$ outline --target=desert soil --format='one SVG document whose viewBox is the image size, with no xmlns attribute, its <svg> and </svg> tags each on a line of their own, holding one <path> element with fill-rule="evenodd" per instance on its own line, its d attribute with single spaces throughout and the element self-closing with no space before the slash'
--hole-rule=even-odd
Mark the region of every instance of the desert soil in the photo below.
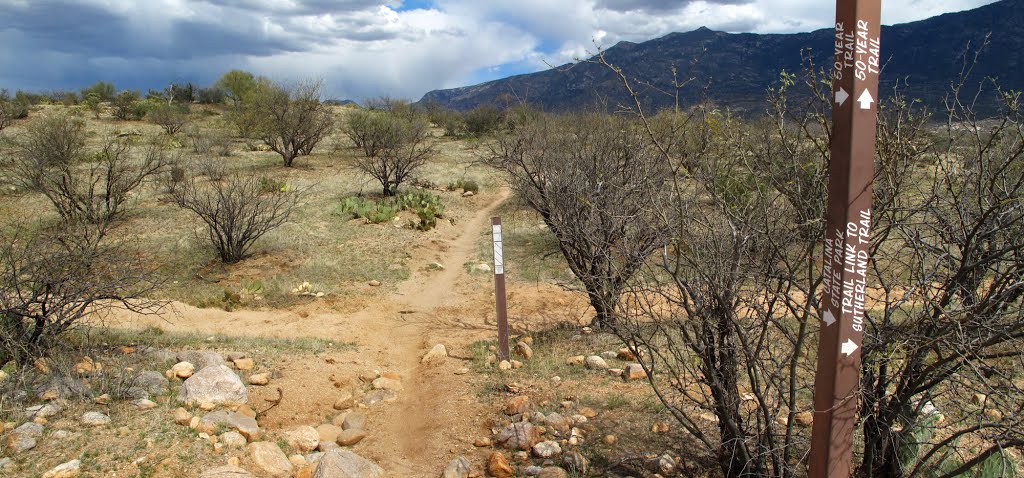
<svg viewBox="0 0 1024 478">
<path fill-rule="evenodd" d="M 453 372 L 469 365 L 472 344 L 496 337 L 493 289 L 489 273 L 470 273 L 464 265 L 478 263 L 478 245 L 490 232 L 489 217 L 510 194 L 504 189 L 475 198 L 481 206 L 471 218 L 466 218 L 411 251 L 412 275 L 405 282 L 367 289 L 357 311 L 349 314 L 353 304 L 330 305 L 326 300 L 288 309 L 270 311 L 202 309 L 179 303 L 160 316 L 118 317 L 112 325 L 134 327 L 157 326 L 167 331 L 199 332 L 203 334 L 250 335 L 278 338 L 316 338 L 356 344 L 355 350 L 288 358 L 272 366 L 284 376 L 250 394 L 250 405 L 259 412 L 269 406 L 266 400 L 276 398 L 279 386 L 284 397 L 279 404 L 260 416 L 260 424 L 269 431 L 330 422 L 339 389 L 365 390 L 358 377 L 370 371 L 400 373 L 404 387 L 397 402 L 373 406 L 368 412 L 368 437 L 353 448 L 356 452 L 380 464 L 391 477 L 437 476 L 442 468 L 457 455 L 476 456 L 486 452 L 475 450 L 472 444 L 475 438 L 491 435 L 487 424 L 493 411 L 478 398 L 472 375 L 457 375 Z M 512 283 L 509 290 L 513 309 L 513 333 L 542 328 L 546 322 L 579 316 L 582 300 L 552 285 L 534 284 L 520 286 Z M 440 363 L 421 364 L 422 356 L 437 343 L 447 346 L 450 358 Z M 434 261 L 445 266 L 441 271 L 428 267 Z"/>
</svg>

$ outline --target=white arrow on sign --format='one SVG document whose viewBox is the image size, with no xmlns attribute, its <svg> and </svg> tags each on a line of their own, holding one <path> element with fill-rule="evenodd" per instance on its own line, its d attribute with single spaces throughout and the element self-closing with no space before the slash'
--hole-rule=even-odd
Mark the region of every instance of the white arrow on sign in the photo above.
<svg viewBox="0 0 1024 478">
<path fill-rule="evenodd" d="M 835 101 L 838 105 L 842 106 L 849 97 L 850 95 L 841 87 L 835 94 Z"/>
<path fill-rule="evenodd" d="M 826 310 L 823 316 L 823 321 L 825 322 L 826 326 L 830 326 L 834 324 L 836 321 L 836 319 L 834 315 L 831 311 L 832 310 Z"/>
<path fill-rule="evenodd" d="M 860 104 L 860 108 L 865 110 L 871 108 L 871 104 L 875 101 L 868 90 L 866 88 L 857 100 Z"/>
<path fill-rule="evenodd" d="M 844 355 L 849 356 L 853 353 L 859 348 L 852 340 L 853 339 L 849 339 L 844 343 L 843 343 L 841 347 L 841 351 Z"/>
</svg>

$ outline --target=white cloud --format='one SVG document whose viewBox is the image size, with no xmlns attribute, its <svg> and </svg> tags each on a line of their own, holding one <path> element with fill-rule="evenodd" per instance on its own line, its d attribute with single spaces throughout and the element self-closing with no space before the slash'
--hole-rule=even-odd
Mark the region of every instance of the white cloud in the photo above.
<svg viewBox="0 0 1024 478">
<path fill-rule="evenodd" d="M 464 85 L 473 79 L 501 74 L 505 65 L 538 70 L 594 51 L 594 40 L 606 48 L 622 40 L 639 42 L 677 31 L 687 31 L 703 26 L 724 31 L 781 32 L 806 31 L 830 26 L 833 20 L 834 2 L 817 0 L 523 0 L 435 0 L 432 7 L 404 11 L 401 0 L 76 0 L 37 2 L 24 0 L 0 0 L 0 77 L 0 87 L 37 89 L 76 88 L 100 79 L 135 88 L 158 87 L 182 78 L 208 84 L 227 69 L 242 68 L 281 79 L 323 77 L 327 92 L 338 97 L 362 98 L 382 94 L 416 98 L 431 89 Z M 992 0 L 920 0 L 885 3 L 883 22 L 899 23 L 987 4 Z"/>
</svg>

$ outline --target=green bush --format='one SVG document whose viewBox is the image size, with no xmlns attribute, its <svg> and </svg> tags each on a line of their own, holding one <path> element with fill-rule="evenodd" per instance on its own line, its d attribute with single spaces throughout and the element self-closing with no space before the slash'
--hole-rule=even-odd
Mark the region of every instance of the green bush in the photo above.
<svg viewBox="0 0 1024 478">
<path fill-rule="evenodd" d="M 461 189 L 465 192 L 479 193 L 480 187 L 478 183 L 474 180 L 470 179 L 460 178 L 459 180 L 453 183 L 450 183 L 448 189 L 453 190 Z"/>
<path fill-rule="evenodd" d="M 0 90 L 0 131 L 9 125 L 15 120 L 27 117 L 29 113 L 29 105 L 28 101 L 21 98 L 17 98 L 12 99 L 6 90 Z"/>
<path fill-rule="evenodd" d="M 287 182 L 265 176 L 259 178 L 259 188 L 262 193 L 276 193 L 287 192 L 292 188 Z"/>
<path fill-rule="evenodd" d="M 466 132 L 472 136 L 480 136 L 491 133 L 497 130 L 501 124 L 501 113 L 495 105 L 481 105 L 469 111 L 463 116 Z"/>
<path fill-rule="evenodd" d="M 147 110 L 146 105 L 140 101 L 140 96 L 139 92 L 126 90 L 118 94 L 115 98 L 112 104 L 112 110 L 114 117 L 122 121 L 142 119 L 145 115 Z"/>
</svg>

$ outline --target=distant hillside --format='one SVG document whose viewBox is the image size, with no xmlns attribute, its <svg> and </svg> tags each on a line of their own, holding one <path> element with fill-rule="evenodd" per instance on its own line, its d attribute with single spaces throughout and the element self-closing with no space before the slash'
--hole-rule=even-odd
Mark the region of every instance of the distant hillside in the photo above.
<svg viewBox="0 0 1024 478">
<path fill-rule="evenodd" d="M 801 51 L 810 47 L 815 65 L 826 68 L 832 63 L 833 29 L 825 29 L 807 33 L 785 34 L 731 34 L 702 28 L 688 33 L 674 33 L 642 43 L 622 42 L 606 50 L 606 58 L 638 82 L 650 85 L 639 89 L 647 106 L 670 106 L 674 100 L 656 89 L 672 90 L 671 66 L 676 65 L 681 75 L 696 78 L 683 92 L 682 104 L 691 104 L 702 98 L 705 85 L 709 100 L 737 111 L 755 114 L 763 110 L 766 89 L 779 78 L 780 71 L 798 72 L 801 68 Z M 959 75 L 967 46 L 976 47 L 991 33 L 990 45 L 981 57 L 972 78 L 996 77 L 1005 89 L 1024 90 L 1024 0 L 1004 0 L 975 10 L 945 14 L 918 22 L 882 27 L 882 60 L 889 61 L 881 76 L 882 92 L 890 92 L 896 82 L 907 82 L 905 93 L 937 106 L 949 89 L 949 83 Z M 599 106 L 612 109 L 628 100 L 618 79 L 604 67 L 591 64 L 566 65 L 537 73 L 521 75 L 461 88 L 431 91 L 420 100 L 462 110 L 489 103 L 502 104 L 513 98 L 541 106 L 550 112 Z"/>
</svg>

